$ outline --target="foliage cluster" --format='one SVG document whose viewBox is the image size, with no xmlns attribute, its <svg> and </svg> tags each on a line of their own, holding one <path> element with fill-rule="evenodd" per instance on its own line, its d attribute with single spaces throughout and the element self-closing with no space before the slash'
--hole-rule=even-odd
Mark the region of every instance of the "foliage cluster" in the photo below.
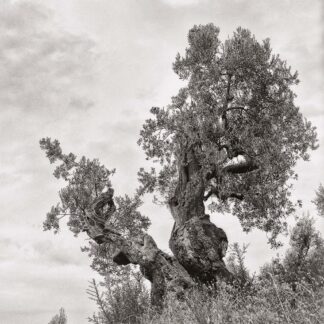
<svg viewBox="0 0 324 324">
<path fill-rule="evenodd" d="M 97 284 L 95 280 L 92 281 L 87 291 L 90 299 L 97 303 L 99 311 L 97 314 L 93 314 L 89 319 L 89 323 L 100 324 L 116 323 L 133 324 L 141 323 L 141 318 L 150 306 L 149 292 L 147 288 L 144 284 L 142 275 L 139 273 L 134 271 L 124 272 L 123 278 L 118 283 L 109 281 L 109 276 L 105 276 L 105 281 L 99 284 Z"/>
<path fill-rule="evenodd" d="M 62 179 L 66 182 L 66 186 L 59 191 L 60 202 L 53 206 L 47 214 L 43 224 L 44 230 L 53 230 L 56 234 L 60 229 L 60 220 L 65 217 L 68 219 L 67 224 L 70 229 L 75 235 L 79 235 L 83 231 L 87 230 L 89 216 L 92 212 L 92 204 L 100 195 L 105 190 L 113 190 L 111 184 L 110 177 L 115 173 L 114 169 L 110 170 L 100 163 L 98 159 L 89 159 L 83 156 L 79 159 L 72 153 L 63 154 L 59 141 L 48 138 L 44 138 L 40 140 L 40 147 L 46 151 L 46 155 L 51 163 L 57 163 L 53 174 L 58 179 Z M 133 198 L 127 195 L 122 196 L 114 195 L 115 210 L 109 218 L 109 227 L 117 231 L 127 237 L 135 236 L 148 228 L 150 224 L 149 218 L 141 214 L 138 210 L 142 203 L 141 199 L 141 194 L 138 190 Z M 106 244 L 101 246 L 92 241 L 86 246 L 82 247 L 82 251 L 87 253 L 92 259 L 92 263 L 91 267 L 103 275 L 108 274 L 118 280 L 127 269 L 118 267 L 112 260 L 112 256 L 115 251 L 114 248 Z"/>
</svg>

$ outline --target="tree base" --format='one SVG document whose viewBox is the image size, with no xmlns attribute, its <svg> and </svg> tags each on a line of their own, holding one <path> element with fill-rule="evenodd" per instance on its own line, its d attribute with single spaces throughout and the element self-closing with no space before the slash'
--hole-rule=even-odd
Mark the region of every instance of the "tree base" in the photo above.
<svg viewBox="0 0 324 324">
<path fill-rule="evenodd" d="M 209 283 L 217 281 L 218 278 L 231 281 L 232 275 L 226 268 L 223 258 L 227 250 L 228 242 L 225 232 L 210 221 L 209 215 L 205 215 L 202 217 L 194 217 L 184 223 L 184 224 L 173 229 L 169 243 L 170 248 L 176 258 L 179 262 L 195 280 L 204 283 Z"/>
</svg>

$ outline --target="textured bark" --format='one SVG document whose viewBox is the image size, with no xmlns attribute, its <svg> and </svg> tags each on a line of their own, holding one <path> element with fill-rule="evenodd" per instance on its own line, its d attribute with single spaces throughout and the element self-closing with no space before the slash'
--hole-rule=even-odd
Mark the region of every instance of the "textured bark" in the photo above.
<svg viewBox="0 0 324 324">
<path fill-rule="evenodd" d="M 227 280 L 231 280 L 231 274 L 226 268 L 223 258 L 226 252 L 228 244 L 227 236 L 223 230 L 219 228 L 209 220 L 209 216 L 205 215 L 204 217 L 194 217 L 189 220 L 180 226 L 174 226 L 169 243 L 171 249 L 177 259 L 185 268 L 192 277 L 200 282 L 206 283 L 215 281 L 220 278 Z"/>
<path fill-rule="evenodd" d="M 192 277 L 198 281 L 204 283 L 214 282 L 219 278 L 230 279 L 232 274 L 227 270 L 223 259 L 227 249 L 228 241 L 225 232 L 210 221 L 209 216 L 205 214 L 204 200 L 205 186 L 205 181 L 193 150 L 189 150 L 189 152 L 182 157 L 179 167 L 179 178 L 177 187 L 174 196 L 170 199 L 169 204 L 170 210 L 175 222 L 169 242 L 169 246 L 176 258 Z"/>
<path fill-rule="evenodd" d="M 200 172 L 200 167 L 198 163 L 193 150 L 192 149 L 185 153 L 179 158 L 179 163 L 178 167 L 179 171 L 179 176 L 177 186 L 174 195 L 169 202 L 169 208 L 177 226 L 181 225 L 193 217 L 201 215 L 204 215 L 205 208 L 203 203 L 204 191 L 204 182 Z"/>
<path fill-rule="evenodd" d="M 142 273 L 152 284 L 151 291 L 151 301 L 154 306 L 162 307 L 164 297 L 168 294 L 180 299 L 185 289 L 193 286 L 194 282 L 188 273 L 175 258 L 170 256 L 159 249 L 151 236 L 147 234 L 143 234 L 133 238 L 125 238 L 121 235 L 106 228 L 103 230 L 100 228 L 90 227 L 87 234 L 99 244 L 109 244 L 115 247 L 116 251 L 113 257 L 114 262 L 120 265 L 132 264 L 139 265 Z"/>
</svg>

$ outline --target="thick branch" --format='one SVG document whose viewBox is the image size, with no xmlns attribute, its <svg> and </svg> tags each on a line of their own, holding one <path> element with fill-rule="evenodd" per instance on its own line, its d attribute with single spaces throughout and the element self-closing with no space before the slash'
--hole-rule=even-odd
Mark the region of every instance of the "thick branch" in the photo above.
<svg viewBox="0 0 324 324">
<path fill-rule="evenodd" d="M 226 97 L 225 102 L 223 106 L 223 110 L 221 116 L 224 123 L 225 130 L 229 129 L 228 128 L 228 122 L 226 113 L 228 108 L 228 104 L 233 100 L 233 98 L 230 94 L 231 90 L 231 81 L 232 75 L 228 73 L 227 82 Z"/>
<path fill-rule="evenodd" d="M 113 257 L 113 261 L 120 265 L 132 264 L 139 265 L 142 273 L 152 284 L 151 296 L 153 304 L 160 307 L 166 294 L 171 294 L 178 298 L 182 296 L 184 290 L 194 285 L 194 283 L 187 271 L 183 268 L 175 258 L 168 255 L 159 249 L 151 236 L 147 234 L 142 234 L 132 238 L 126 238 L 121 235 L 106 228 L 101 232 L 101 236 L 98 235 L 98 229 L 92 228 L 88 231 L 90 237 L 100 244 L 109 244 L 115 248 L 115 252 Z"/>
<path fill-rule="evenodd" d="M 174 294 L 177 298 L 182 294 L 184 289 L 191 287 L 194 283 L 188 273 L 179 263 L 175 258 L 168 255 L 159 249 L 151 236 L 145 233 L 142 233 L 134 237 L 127 238 L 116 231 L 110 228 L 109 218 L 112 216 L 105 211 L 106 205 L 114 211 L 113 196 L 113 190 L 108 193 L 102 194 L 92 203 L 93 212 L 88 215 L 88 227 L 86 231 L 90 238 L 99 244 L 108 244 L 114 248 L 115 252 L 113 256 L 113 261 L 119 265 L 123 265 L 130 264 L 139 265 L 142 273 L 152 284 L 151 294 L 153 305 L 162 306 L 163 299 L 167 293 Z"/>
<path fill-rule="evenodd" d="M 237 149 L 233 149 L 228 145 L 224 144 L 219 147 L 219 150 L 225 149 L 227 156 L 220 165 L 213 164 L 210 168 L 205 177 L 206 182 L 212 179 L 216 179 L 220 184 L 222 181 L 222 177 L 224 173 L 240 174 L 245 173 L 251 172 L 258 169 L 259 167 L 252 158 L 245 154 L 243 150 Z"/>
<path fill-rule="evenodd" d="M 228 198 L 235 198 L 239 200 L 243 200 L 244 199 L 244 195 L 240 193 L 232 193 L 228 195 Z"/>
<path fill-rule="evenodd" d="M 238 155 L 230 159 L 224 164 L 222 168 L 222 172 L 226 172 L 230 173 L 237 174 L 247 173 L 255 170 L 258 169 L 258 165 L 253 161 L 253 159 L 248 156 L 244 154 L 238 154 Z"/>
<path fill-rule="evenodd" d="M 225 201 L 230 198 L 235 198 L 239 200 L 243 200 L 244 199 L 244 195 L 240 193 L 233 193 L 235 192 L 228 194 L 221 194 L 217 188 L 213 186 L 209 191 L 204 197 L 204 201 L 208 200 L 212 195 L 214 195 L 219 199 L 223 201 Z"/>
</svg>

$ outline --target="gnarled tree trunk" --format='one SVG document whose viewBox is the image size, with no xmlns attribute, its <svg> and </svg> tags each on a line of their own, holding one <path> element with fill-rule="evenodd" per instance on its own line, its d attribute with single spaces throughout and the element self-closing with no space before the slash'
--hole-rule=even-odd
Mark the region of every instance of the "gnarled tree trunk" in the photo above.
<svg viewBox="0 0 324 324">
<path fill-rule="evenodd" d="M 211 222 L 208 215 L 201 217 L 193 217 L 180 226 L 174 226 L 169 243 L 171 249 L 177 259 L 184 267 L 192 277 L 200 282 L 205 283 L 215 282 L 219 278 L 227 280 L 231 279 L 231 274 L 226 268 L 223 258 L 226 252 L 228 243 L 226 235 L 224 231 Z"/>
<path fill-rule="evenodd" d="M 230 279 L 232 274 L 227 270 L 223 259 L 227 249 L 228 241 L 225 232 L 210 221 L 210 216 L 205 214 L 204 200 L 205 186 L 205 180 L 193 150 L 189 150 L 189 152 L 184 154 L 179 163 L 179 178 L 176 190 L 174 196 L 170 199 L 169 204 L 170 210 L 175 222 L 171 235 L 169 243 L 170 248 L 178 261 L 188 272 L 193 278 L 203 283 L 214 282 L 217 278 Z"/>
<path fill-rule="evenodd" d="M 231 273 L 226 269 L 223 259 L 226 253 L 228 241 L 225 232 L 210 221 L 209 215 L 205 214 L 204 200 L 205 188 L 205 180 L 193 150 L 185 151 L 179 163 L 179 179 L 174 195 L 169 202 L 171 213 L 175 221 L 169 244 L 174 257 L 168 255 L 157 247 L 152 237 L 147 234 L 142 234 L 136 237 L 126 238 L 109 228 L 109 221 L 104 222 L 108 215 L 101 215 L 103 211 L 102 205 L 107 204 L 114 213 L 115 209 L 113 201 L 113 191 L 109 194 L 102 194 L 102 198 L 95 200 L 93 207 L 93 214 L 90 218 L 96 218 L 97 222 L 93 223 L 87 231 L 90 237 L 100 244 L 107 243 L 115 247 L 116 251 L 113 258 L 114 262 L 120 265 L 133 264 L 139 265 L 142 273 L 152 284 L 151 295 L 153 305 L 161 306 L 166 293 L 180 297 L 185 289 L 193 286 L 195 282 L 206 283 L 216 282 L 218 278 L 231 279 Z"/>
<path fill-rule="evenodd" d="M 102 230 L 94 227 L 90 227 L 87 234 L 99 244 L 103 244 L 107 243 L 115 247 L 116 252 L 113 257 L 113 261 L 119 265 L 134 264 L 140 266 L 140 270 L 146 279 L 151 282 L 151 299 L 152 305 L 162 307 L 164 297 L 168 294 L 180 298 L 183 294 L 184 290 L 193 286 L 194 282 L 189 274 L 181 264 L 174 258 L 159 249 L 151 236 L 147 234 L 142 234 L 136 237 L 129 239 L 124 237 L 118 233 L 110 230 L 106 228 Z"/>
</svg>

